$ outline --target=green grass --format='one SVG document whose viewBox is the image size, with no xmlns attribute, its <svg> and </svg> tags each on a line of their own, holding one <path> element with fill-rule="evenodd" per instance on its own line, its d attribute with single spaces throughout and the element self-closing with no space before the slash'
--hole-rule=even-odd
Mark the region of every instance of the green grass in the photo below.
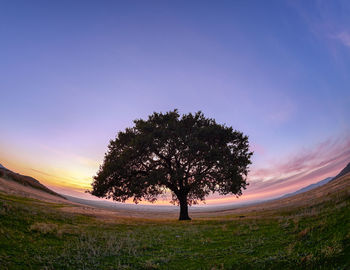
<svg viewBox="0 0 350 270">
<path fill-rule="evenodd" d="M 348 195 L 334 197 L 332 200 L 312 206 L 298 209 L 287 209 L 276 212 L 258 213 L 256 217 L 239 218 L 232 216 L 214 219 L 200 219 L 187 222 L 132 219 L 121 219 L 114 222 L 106 222 L 87 216 L 65 213 L 59 209 L 64 205 L 42 202 L 37 200 L 11 196 L 0 192 L 0 269 L 7 269 L 350 269 L 350 199 Z"/>
</svg>

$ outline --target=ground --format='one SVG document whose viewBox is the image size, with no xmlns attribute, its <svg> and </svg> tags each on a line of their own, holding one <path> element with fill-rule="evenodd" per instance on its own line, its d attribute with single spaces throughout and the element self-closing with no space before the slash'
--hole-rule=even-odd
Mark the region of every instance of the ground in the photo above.
<svg viewBox="0 0 350 270">
<path fill-rule="evenodd" d="M 17 194 L 3 188 L 0 192 L 0 261 L 1 269 L 350 269 L 350 176 L 348 175 L 325 187 L 295 198 L 238 209 L 224 211 L 217 213 L 197 213 L 192 221 L 178 222 L 174 216 L 167 217 L 158 213 L 147 220 L 151 213 L 147 213 L 142 217 L 140 213 L 132 217 L 127 217 L 121 212 L 115 212 L 72 204 L 59 200 L 53 201 L 24 196 L 25 192 Z"/>
</svg>

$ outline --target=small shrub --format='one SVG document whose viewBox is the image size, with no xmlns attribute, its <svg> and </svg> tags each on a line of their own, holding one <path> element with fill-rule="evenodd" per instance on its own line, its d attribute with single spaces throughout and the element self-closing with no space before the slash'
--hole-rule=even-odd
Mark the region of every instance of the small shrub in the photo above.
<svg viewBox="0 0 350 270">
<path fill-rule="evenodd" d="M 43 234 L 47 234 L 57 232 L 58 228 L 58 226 L 57 224 L 47 223 L 35 223 L 30 226 L 30 231 L 38 232 Z"/>
<path fill-rule="evenodd" d="M 2 202 L 0 202 L 0 215 L 5 215 L 5 214 L 10 212 L 12 207 L 8 203 Z"/>
<path fill-rule="evenodd" d="M 155 263 L 151 260 L 147 260 L 144 264 L 144 266 L 143 264 L 144 269 L 148 269 L 150 270 L 155 269 L 159 269 L 159 265 Z"/>
<path fill-rule="evenodd" d="M 305 228 L 305 229 L 299 232 L 298 235 L 299 238 L 303 238 L 307 236 L 307 235 L 310 231 L 310 228 Z"/>
<path fill-rule="evenodd" d="M 58 237 L 61 237 L 65 235 L 74 235 L 79 233 L 79 229 L 78 228 L 74 226 L 64 225 L 65 226 L 61 226 L 59 229 L 58 228 L 56 233 Z"/>
<path fill-rule="evenodd" d="M 330 244 L 332 245 L 327 245 L 324 247 L 323 247 L 321 251 L 323 255 L 325 255 L 327 257 L 332 257 L 336 255 L 341 253 L 343 250 L 341 244 L 342 243 L 336 242 L 335 241 Z"/>
</svg>

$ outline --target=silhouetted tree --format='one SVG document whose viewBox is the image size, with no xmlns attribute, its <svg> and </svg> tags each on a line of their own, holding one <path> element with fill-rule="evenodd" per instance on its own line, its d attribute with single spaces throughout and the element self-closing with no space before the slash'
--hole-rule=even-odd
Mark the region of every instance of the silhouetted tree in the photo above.
<svg viewBox="0 0 350 270">
<path fill-rule="evenodd" d="M 131 197 L 135 203 L 143 199 L 154 203 L 158 196 L 170 189 L 172 196 L 172 203 L 180 204 L 180 213 L 179 220 L 189 220 L 188 205 L 196 204 L 198 200 L 202 200 L 213 191 L 223 195 L 230 194 L 241 195 L 247 184 L 246 179 L 252 153 L 249 150 L 248 137 L 224 125 L 217 124 L 215 120 L 206 118 L 200 111 L 194 115 L 190 113 L 181 117 L 177 110 L 164 113 L 154 113 L 146 120 L 139 119 L 134 121 L 135 126 L 117 134 L 116 139 L 110 141 L 103 163 L 93 181 L 91 194 L 100 197 L 112 198 L 117 201 L 124 202 Z"/>
</svg>

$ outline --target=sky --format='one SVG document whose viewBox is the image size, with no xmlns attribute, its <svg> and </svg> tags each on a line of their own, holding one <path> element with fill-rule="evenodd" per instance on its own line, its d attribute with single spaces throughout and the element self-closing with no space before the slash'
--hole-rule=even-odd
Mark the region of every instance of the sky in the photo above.
<svg viewBox="0 0 350 270">
<path fill-rule="evenodd" d="M 248 180 L 250 184 L 239 199 L 234 196 L 209 196 L 207 203 L 228 203 L 271 198 L 290 192 L 338 173 L 350 160 L 350 1 L 114 1 L 37 1 L 0 1 L 0 163 L 14 171 L 35 177 L 44 184 L 61 193 L 84 197 L 102 161 L 110 139 L 114 139 L 118 131 L 132 126 L 134 119 L 145 118 L 154 112 L 165 112 L 177 108 L 181 114 L 201 110 L 206 116 L 248 134 L 253 156 Z"/>
</svg>

